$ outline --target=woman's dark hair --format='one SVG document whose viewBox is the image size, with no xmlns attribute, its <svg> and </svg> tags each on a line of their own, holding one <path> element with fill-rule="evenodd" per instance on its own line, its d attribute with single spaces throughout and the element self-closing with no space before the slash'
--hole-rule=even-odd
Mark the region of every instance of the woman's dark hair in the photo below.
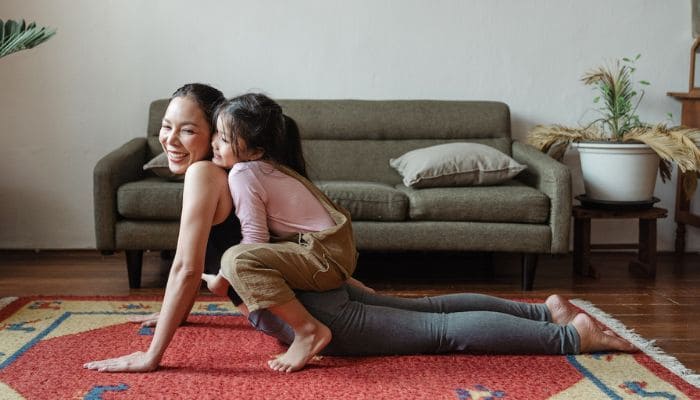
<svg viewBox="0 0 700 400">
<path fill-rule="evenodd" d="M 225 134 L 232 143 L 233 151 L 237 154 L 237 150 L 235 138 L 240 138 L 246 144 L 249 149 L 262 149 L 264 153 L 261 159 L 268 160 L 284 165 L 294 170 L 302 176 L 307 177 L 305 161 L 303 155 L 300 135 L 297 125 L 293 119 L 283 114 L 281 106 L 273 100 L 265 95 L 256 93 L 249 93 L 232 98 L 221 104 L 216 112 L 216 116 L 221 117 L 225 128 Z"/>
<path fill-rule="evenodd" d="M 221 91 L 209 85 L 198 83 L 189 83 L 181 87 L 174 92 L 169 100 L 179 97 L 188 97 L 194 100 L 200 107 L 203 111 L 211 131 L 214 132 L 216 126 L 215 113 L 219 105 L 226 100 Z"/>
</svg>

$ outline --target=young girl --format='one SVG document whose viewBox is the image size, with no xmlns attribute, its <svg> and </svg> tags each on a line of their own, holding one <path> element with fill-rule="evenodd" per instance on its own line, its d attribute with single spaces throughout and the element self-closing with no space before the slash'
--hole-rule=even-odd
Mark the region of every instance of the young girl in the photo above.
<svg viewBox="0 0 700 400">
<path fill-rule="evenodd" d="M 331 336 L 330 330 L 309 314 L 296 298 L 291 288 L 304 290 L 323 291 L 338 288 L 351 277 L 355 267 L 357 257 L 349 213 L 336 205 L 307 179 L 299 134 L 293 121 L 285 117 L 280 106 L 268 97 L 260 94 L 247 94 L 229 100 L 220 107 L 217 114 L 217 131 L 212 142 L 214 163 L 225 168 L 230 168 L 229 183 L 236 214 L 241 221 L 242 243 L 232 247 L 223 256 L 219 275 L 202 275 L 212 293 L 223 294 L 229 282 L 251 312 L 260 309 L 268 309 L 289 324 L 294 331 L 295 337 L 287 352 L 268 362 L 271 368 L 278 371 L 290 372 L 300 369 L 329 343 Z"/>
</svg>

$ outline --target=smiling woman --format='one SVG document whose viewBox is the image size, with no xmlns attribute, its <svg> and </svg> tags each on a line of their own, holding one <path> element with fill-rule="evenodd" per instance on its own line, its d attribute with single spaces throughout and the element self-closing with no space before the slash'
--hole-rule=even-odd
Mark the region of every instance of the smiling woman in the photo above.
<svg viewBox="0 0 700 400">
<path fill-rule="evenodd" d="M 195 162 L 209 158 L 211 151 L 209 146 L 212 136 L 212 114 L 216 105 L 222 98 L 221 92 L 208 86 L 191 84 L 184 86 L 174 93 L 163 119 L 159 135 L 159 140 L 167 156 L 170 170 L 176 174 L 184 174 L 188 167 Z"/>
<path fill-rule="evenodd" d="M 183 198 L 177 247 L 167 283 L 162 307 L 153 339 L 148 352 L 140 352 L 99 363 L 87 363 L 87 367 L 102 370 L 151 371 L 157 367 L 178 326 L 187 318 L 200 285 L 200 277 L 205 267 L 205 255 L 209 249 L 210 232 L 217 232 L 217 228 L 211 225 L 220 225 L 231 218 L 233 207 L 224 170 L 207 160 L 211 153 L 210 144 L 213 132 L 212 115 L 218 104 L 224 101 L 223 94 L 215 88 L 201 84 L 187 84 L 176 91 L 171 98 L 162 120 L 159 136 L 160 143 L 168 157 L 168 164 L 171 172 L 179 174 L 186 173 L 183 191 Z M 239 240 L 230 232 L 240 228 L 227 229 L 227 238 L 235 243 Z M 222 246 L 231 246 L 231 242 Z"/>
</svg>

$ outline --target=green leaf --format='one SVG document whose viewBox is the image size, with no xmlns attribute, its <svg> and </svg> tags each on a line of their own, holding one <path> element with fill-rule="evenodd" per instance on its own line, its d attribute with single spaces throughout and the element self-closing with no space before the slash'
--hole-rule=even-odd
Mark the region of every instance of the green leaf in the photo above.
<svg viewBox="0 0 700 400">
<path fill-rule="evenodd" d="M 593 103 L 598 103 L 600 100 L 600 96 L 598 96 L 593 99 Z"/>
<path fill-rule="evenodd" d="M 625 57 L 624 56 L 623 61 L 627 62 L 631 62 L 632 61 L 628 58 Z"/>
<path fill-rule="evenodd" d="M 641 54 L 637 54 L 635 58 L 635 62 L 637 59 L 638 61 L 641 56 Z"/>
<path fill-rule="evenodd" d="M 21 23 L 11 20 L 7 20 L 4 24 L 0 24 L 0 58 L 15 52 L 31 48 L 36 46 L 47 40 L 55 34 L 56 30 L 43 27 L 37 27 L 35 21 L 28 24 L 22 19 Z"/>
<path fill-rule="evenodd" d="M 643 85 L 650 85 L 650 82 L 649 82 L 645 80 L 641 80 L 637 83 L 639 83 Z"/>
</svg>

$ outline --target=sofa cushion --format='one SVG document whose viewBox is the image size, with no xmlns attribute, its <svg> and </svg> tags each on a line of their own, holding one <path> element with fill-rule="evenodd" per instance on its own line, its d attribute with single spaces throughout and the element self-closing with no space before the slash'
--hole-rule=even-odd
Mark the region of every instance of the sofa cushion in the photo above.
<svg viewBox="0 0 700 400">
<path fill-rule="evenodd" d="M 353 181 L 316 181 L 315 184 L 336 203 L 349 211 L 353 220 L 376 221 L 403 221 L 407 218 L 408 198 L 404 193 L 388 185 L 382 183 Z"/>
<path fill-rule="evenodd" d="M 491 147 L 476 143 L 449 143 L 413 150 L 389 161 L 390 165 L 402 175 L 404 186 L 417 188 L 434 187 L 494 185 L 512 178 L 526 168 L 505 154 Z"/>
<path fill-rule="evenodd" d="M 535 189 L 515 180 L 510 180 L 501 185 L 493 186 L 412 189 L 402 185 L 397 185 L 397 189 L 403 191 L 409 197 L 409 216 L 410 220 L 437 221 L 511 222 L 516 223 L 547 223 L 549 216 L 550 202 L 547 196 Z"/>
<path fill-rule="evenodd" d="M 371 139 L 355 140 L 317 140 L 303 140 L 304 157 L 307 163 L 307 171 L 312 180 L 327 181 L 359 181 L 381 182 L 393 186 L 402 182 L 402 177 L 389 163 L 389 159 L 396 158 L 410 151 L 431 146 L 448 143 L 464 143 L 466 139 L 450 140 L 433 139 L 399 140 L 375 140 Z M 484 144 L 494 148 L 507 155 L 511 154 L 512 143 L 510 137 L 485 139 L 468 139 L 469 142 Z"/>
<path fill-rule="evenodd" d="M 142 180 L 127 183 L 119 187 L 117 191 L 117 209 L 119 214 L 125 218 L 159 220 L 179 220 L 182 207 L 183 183 L 171 181 L 167 181 L 157 178 L 147 178 Z"/>
</svg>

